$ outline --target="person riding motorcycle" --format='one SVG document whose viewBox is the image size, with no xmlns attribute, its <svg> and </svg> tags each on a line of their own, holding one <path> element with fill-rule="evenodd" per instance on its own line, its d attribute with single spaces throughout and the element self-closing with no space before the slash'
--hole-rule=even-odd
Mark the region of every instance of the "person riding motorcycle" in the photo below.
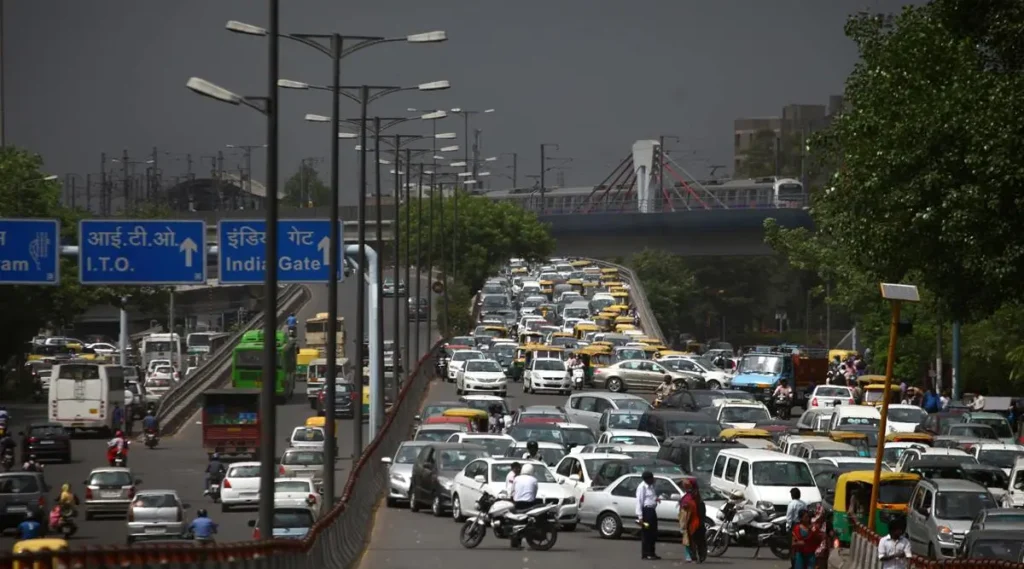
<svg viewBox="0 0 1024 569">
<path fill-rule="evenodd" d="M 294 337 L 297 327 L 297 319 L 294 313 L 290 313 L 286 320 L 287 327 L 290 335 Z"/>
<path fill-rule="evenodd" d="M 61 492 L 58 499 L 57 504 L 63 508 L 66 508 L 73 511 L 79 504 L 79 499 L 71 490 L 71 485 L 68 483 L 64 483 L 61 488 Z"/>
<path fill-rule="evenodd" d="M 523 454 L 523 459 L 530 460 L 541 460 L 541 456 L 539 452 L 539 446 L 537 442 L 533 440 L 529 440 L 527 444 L 527 452 Z"/>
<path fill-rule="evenodd" d="M 221 461 L 218 453 L 213 453 L 210 458 L 208 465 L 205 471 L 204 486 L 204 495 L 210 495 L 210 485 L 214 483 L 219 483 L 223 477 L 225 472 L 225 467 Z"/>
<path fill-rule="evenodd" d="M 218 526 L 213 520 L 209 518 L 206 509 L 199 509 L 197 512 L 197 517 L 192 521 L 188 527 L 188 531 L 196 540 L 209 542 L 213 542 L 213 535 L 217 533 Z"/>
<path fill-rule="evenodd" d="M 35 514 L 30 510 L 26 515 L 24 520 L 17 527 L 18 538 L 22 540 L 31 539 L 42 537 L 42 532 L 43 528 L 41 523 L 35 519 Z"/>
<path fill-rule="evenodd" d="M 144 433 L 150 433 L 159 434 L 159 425 L 157 419 L 153 410 L 148 410 L 146 415 L 143 420 L 143 429 Z"/>
<path fill-rule="evenodd" d="M 30 455 L 26 461 L 22 464 L 22 470 L 26 472 L 35 472 L 42 473 L 44 468 L 42 464 L 37 461 L 35 455 Z"/>
<path fill-rule="evenodd" d="M 662 383 L 656 388 L 655 395 L 656 399 L 663 400 L 669 396 L 675 389 L 671 376 L 666 375 L 664 378 Z"/>
<path fill-rule="evenodd" d="M 502 407 L 498 405 L 492 405 L 489 410 L 490 411 L 488 423 L 489 431 L 492 433 L 501 433 L 504 429 L 504 415 Z"/>
<path fill-rule="evenodd" d="M 122 454 L 125 464 L 127 464 L 127 457 L 129 446 L 129 442 L 125 437 L 123 431 L 117 430 L 115 433 L 115 437 L 108 442 L 107 455 L 107 460 L 110 466 L 114 466 L 115 460 L 118 454 Z"/>
<path fill-rule="evenodd" d="M 781 379 L 779 384 L 776 388 L 773 393 L 773 399 L 780 399 L 784 398 L 792 400 L 793 395 L 792 388 L 788 385 L 788 381 L 785 379 Z"/>
<path fill-rule="evenodd" d="M 13 457 L 17 445 L 14 439 L 9 433 L 5 433 L 0 439 L 0 455 L 10 454 Z"/>
</svg>

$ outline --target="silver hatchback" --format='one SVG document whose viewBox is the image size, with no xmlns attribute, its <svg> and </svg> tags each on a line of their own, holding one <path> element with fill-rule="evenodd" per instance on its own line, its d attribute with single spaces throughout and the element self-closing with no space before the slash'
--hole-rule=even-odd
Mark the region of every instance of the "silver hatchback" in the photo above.
<svg viewBox="0 0 1024 569">
<path fill-rule="evenodd" d="M 136 486 L 141 484 L 141 480 L 134 479 L 131 470 L 125 467 L 103 467 L 92 470 L 89 476 L 84 483 L 86 487 L 85 498 L 85 518 L 90 521 L 94 516 L 103 515 L 120 517 L 128 515 L 128 508 L 136 493 Z"/>
<path fill-rule="evenodd" d="M 128 530 L 127 543 L 131 544 L 136 541 L 146 539 L 173 539 L 181 537 L 186 527 L 185 516 L 185 510 L 190 507 L 182 502 L 175 490 L 145 490 L 137 493 L 128 508 Z"/>
<path fill-rule="evenodd" d="M 325 469 L 324 456 L 324 451 L 308 449 L 288 449 L 282 454 L 278 469 L 278 478 L 284 478 L 288 477 L 295 478 L 312 478 L 317 484 L 322 483 Z"/>
</svg>

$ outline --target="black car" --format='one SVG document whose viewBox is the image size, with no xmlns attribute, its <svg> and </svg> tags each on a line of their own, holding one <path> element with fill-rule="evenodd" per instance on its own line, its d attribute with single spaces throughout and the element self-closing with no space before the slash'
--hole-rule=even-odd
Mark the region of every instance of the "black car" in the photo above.
<svg viewBox="0 0 1024 569">
<path fill-rule="evenodd" d="M 359 404 L 361 404 L 361 398 L 359 392 L 352 383 L 344 382 L 336 382 L 336 389 L 334 413 L 335 418 L 350 419 L 354 418 L 354 408 L 357 397 L 360 397 Z M 317 398 L 317 415 L 324 416 L 326 412 L 326 406 L 325 402 L 326 392 L 325 388 L 321 390 Z"/>
<path fill-rule="evenodd" d="M 685 437 L 679 437 L 668 441 L 659 449 L 658 459 L 668 460 L 678 465 L 687 473 L 698 476 L 705 474 L 709 475 L 720 451 L 729 448 L 742 448 L 742 444 L 736 441 L 713 438 L 703 438 L 693 439 Z"/>
<path fill-rule="evenodd" d="M 410 319 L 417 321 L 427 320 L 428 314 L 428 308 L 429 302 L 427 298 L 419 297 L 421 298 L 408 298 L 408 315 Z"/>
<path fill-rule="evenodd" d="M 674 477 L 686 475 L 683 469 L 678 465 L 670 461 L 659 459 L 642 458 L 640 459 L 613 459 L 605 461 L 594 475 L 592 485 L 596 487 L 609 485 L 621 476 L 628 474 L 635 474 L 649 471 L 657 475 L 665 475 Z"/>
<path fill-rule="evenodd" d="M 470 461 L 490 456 L 487 450 L 484 446 L 458 443 L 438 443 L 428 444 L 422 448 L 413 466 L 409 489 L 410 511 L 415 512 L 424 506 L 429 506 L 437 517 L 451 510 L 452 488 L 453 479 Z"/>
<path fill-rule="evenodd" d="M 23 462 L 27 461 L 29 457 L 33 456 L 40 460 L 53 459 L 67 463 L 71 461 L 72 452 L 70 435 L 64 427 L 58 424 L 41 423 L 29 425 L 26 431 L 19 433 L 22 437 L 21 448 Z"/>
<path fill-rule="evenodd" d="M 704 412 L 684 411 L 673 409 L 652 409 L 644 412 L 637 425 L 637 430 L 651 433 L 662 443 L 666 440 L 676 436 L 697 437 L 717 437 L 722 430 L 721 424 Z"/>
</svg>

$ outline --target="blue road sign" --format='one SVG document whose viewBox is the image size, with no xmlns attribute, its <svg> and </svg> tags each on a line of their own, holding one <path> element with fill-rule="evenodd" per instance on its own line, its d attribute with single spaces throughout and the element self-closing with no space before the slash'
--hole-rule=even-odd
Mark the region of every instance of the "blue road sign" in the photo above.
<svg viewBox="0 0 1024 569">
<path fill-rule="evenodd" d="M 203 284 L 206 280 L 206 225 L 200 220 L 82 220 L 79 227 L 79 276 L 81 284 L 102 285 L 142 285 Z"/>
<path fill-rule="evenodd" d="M 278 221 L 278 281 L 284 283 L 328 283 L 330 278 L 329 268 L 330 220 L 312 220 L 290 219 Z M 218 225 L 219 275 L 220 282 L 235 284 L 259 284 L 264 282 L 266 262 L 265 253 L 265 238 L 266 222 L 262 220 L 221 220 Z M 344 247 L 339 247 L 339 258 L 336 266 L 339 280 L 343 280 L 343 269 Z M 338 238 L 342 238 L 340 227 Z"/>
<path fill-rule="evenodd" d="M 60 252 L 59 236 L 60 232 L 59 220 L 49 219 L 0 219 L 0 284 L 33 284 L 54 285 L 59 284 Z"/>
</svg>

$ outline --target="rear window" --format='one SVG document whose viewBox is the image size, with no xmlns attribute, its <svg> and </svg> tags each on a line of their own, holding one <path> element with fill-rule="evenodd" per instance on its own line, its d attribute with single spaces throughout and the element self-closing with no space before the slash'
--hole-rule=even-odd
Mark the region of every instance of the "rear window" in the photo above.
<svg viewBox="0 0 1024 569">
<path fill-rule="evenodd" d="M 55 437 L 66 436 L 67 433 L 62 426 L 34 426 L 29 429 L 28 435 L 31 437 Z"/>
<path fill-rule="evenodd" d="M 140 508 L 174 508 L 178 506 L 178 502 L 173 494 L 144 494 L 136 497 L 132 504 L 133 507 Z"/>
<path fill-rule="evenodd" d="M 295 493 L 310 492 L 311 490 L 309 483 L 304 481 L 297 480 L 293 481 L 276 481 L 274 488 L 275 492 L 288 493 L 297 492 Z"/>
<path fill-rule="evenodd" d="M 258 478 L 260 474 L 260 469 L 258 465 L 246 465 L 244 466 L 234 466 L 229 469 L 227 475 L 228 478 Z"/>
<path fill-rule="evenodd" d="M 97 486 L 131 486 L 133 483 L 130 473 L 122 471 L 106 471 L 93 473 L 90 479 L 90 485 Z"/>
<path fill-rule="evenodd" d="M 289 452 L 284 454 L 282 461 L 282 465 L 324 465 L 324 457 L 322 452 Z"/>
<path fill-rule="evenodd" d="M 323 430 L 318 428 L 301 428 L 294 431 L 292 437 L 292 441 L 305 442 L 323 442 L 325 439 L 325 435 Z"/>
<path fill-rule="evenodd" d="M 305 509 L 292 509 L 286 510 L 278 509 L 273 512 L 272 527 L 275 528 L 289 529 L 296 528 L 308 528 L 312 526 L 314 521 L 311 512 Z"/>
<path fill-rule="evenodd" d="M 851 393 L 849 389 L 850 388 L 833 386 L 818 386 L 814 393 L 816 396 L 825 397 L 838 397 L 847 398 L 851 397 Z"/>
<path fill-rule="evenodd" d="M 0 476 L 0 494 L 26 494 L 39 493 L 41 490 L 36 476 L 12 474 L 14 475 L 8 475 Z"/>
</svg>

